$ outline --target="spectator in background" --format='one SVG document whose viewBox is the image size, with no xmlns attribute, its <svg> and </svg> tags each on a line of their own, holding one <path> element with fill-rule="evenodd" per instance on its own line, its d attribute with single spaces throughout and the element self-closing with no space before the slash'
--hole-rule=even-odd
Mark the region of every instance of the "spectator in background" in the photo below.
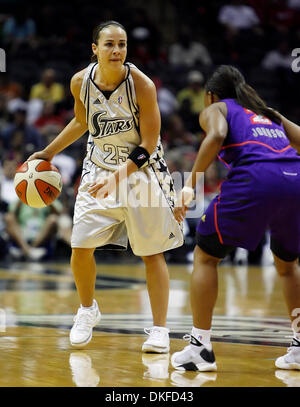
<svg viewBox="0 0 300 407">
<path fill-rule="evenodd" d="M 248 71 L 252 67 L 257 65 L 260 61 L 265 51 L 263 39 L 263 31 L 260 25 L 260 20 L 255 11 L 254 8 L 246 4 L 245 1 L 237 0 L 232 0 L 229 4 L 222 6 L 219 11 L 218 18 L 218 22 L 223 26 L 224 32 L 223 34 L 225 39 L 224 46 L 227 60 L 232 64 L 239 65 L 244 71 Z"/>
<path fill-rule="evenodd" d="M 239 30 L 251 30 L 258 25 L 260 21 L 254 9 L 243 1 L 239 0 L 231 0 L 230 4 L 224 5 L 220 8 L 218 16 L 218 22 L 226 27 L 228 33 L 232 34 L 236 34 Z"/>
<path fill-rule="evenodd" d="M 133 10 L 133 20 L 128 29 L 128 40 L 131 45 L 130 49 L 130 53 L 129 57 L 132 62 L 138 65 L 147 65 L 152 62 L 157 60 L 160 54 L 160 40 L 160 35 L 156 25 L 152 23 L 146 11 L 142 8 L 137 8 Z"/>
<path fill-rule="evenodd" d="M 203 74 L 199 71 L 193 71 L 188 72 L 187 81 L 188 86 L 179 91 L 177 95 L 177 99 L 179 104 L 179 114 L 183 119 L 187 127 L 191 132 L 195 133 L 199 131 L 199 120 L 198 120 L 200 112 L 204 109 L 204 78 Z"/>
<path fill-rule="evenodd" d="M 157 98 L 160 111 L 162 120 L 162 127 L 164 127 L 169 117 L 175 112 L 176 112 L 179 106 L 178 102 L 174 94 L 166 87 L 163 84 L 159 77 L 154 77 L 150 78 L 152 79 L 156 87 L 157 93 Z"/>
<path fill-rule="evenodd" d="M 28 45 L 34 48 L 36 39 L 36 24 L 34 20 L 28 16 L 28 13 L 21 6 L 17 6 L 14 10 L 13 15 L 6 20 L 3 25 L 2 32 L 3 37 L 3 41 L 6 47 L 10 47 L 9 48 L 12 54 L 16 53 L 21 46 Z"/>
<path fill-rule="evenodd" d="M 55 103 L 61 102 L 64 98 L 65 92 L 64 94 L 64 89 L 63 85 L 55 81 L 55 69 L 47 69 L 42 73 L 41 82 L 37 83 L 31 87 L 29 99 L 40 99 L 45 102 L 46 101 L 51 101 Z"/>
<path fill-rule="evenodd" d="M 299 0 L 294 1 L 284 0 L 272 0 L 268 8 L 268 22 L 271 28 L 273 28 L 275 32 L 274 33 L 278 40 L 283 35 L 288 35 L 290 31 L 294 28 L 299 27 L 299 10 L 297 7 L 297 2 L 299 6 Z"/>
<path fill-rule="evenodd" d="M 43 129 L 50 125 L 58 128 L 57 132 L 58 134 L 65 125 L 64 119 L 62 117 L 60 113 L 57 113 L 56 105 L 53 101 L 49 100 L 50 101 L 45 101 L 43 104 L 43 109 L 41 114 L 39 118 L 34 122 L 34 126 L 39 129 L 39 130 L 43 135 Z"/>
<path fill-rule="evenodd" d="M 5 127 L 6 127 L 9 120 L 9 113 L 7 107 L 6 99 L 4 95 L 3 95 L 0 90 L 0 136 L 2 131 Z M 2 142 L 1 138 L 3 137 L 0 137 L 0 153 L 1 153 L 2 146 Z M 2 156 L 2 154 L 0 154 L 0 156 Z"/>
<path fill-rule="evenodd" d="M 35 127 L 26 124 L 26 110 L 18 108 L 13 114 L 13 122 L 7 125 L 2 132 L 2 137 L 3 148 L 5 152 L 11 152 L 18 155 L 18 161 L 24 161 L 32 151 L 34 151 L 39 148 L 43 145 L 41 136 Z"/>
<path fill-rule="evenodd" d="M 26 112 L 25 108 L 18 108 L 13 114 L 13 118 L 12 123 L 10 123 L 4 128 L 2 132 L 2 136 L 3 148 L 5 152 L 10 152 L 18 155 L 18 158 L 21 162 L 26 155 L 37 148 L 42 145 L 42 141 L 41 136 L 35 127 L 26 124 Z"/>
<path fill-rule="evenodd" d="M 289 42 L 285 40 L 283 40 L 279 42 L 278 47 L 274 49 L 269 51 L 265 56 L 262 62 L 262 66 L 264 69 L 271 70 L 275 70 L 279 68 L 290 70 L 291 70 L 291 66 L 294 59 L 291 54 L 291 47 L 289 46 Z"/>
<path fill-rule="evenodd" d="M 17 99 L 22 97 L 23 95 L 23 87 L 19 83 L 12 80 L 10 78 L 9 74 L 6 72 L 1 72 L 0 77 L 0 94 L 5 97 L 6 101 L 9 101 L 13 99 Z"/>
<path fill-rule="evenodd" d="M 162 136 L 163 142 L 166 146 L 166 153 L 169 149 L 173 149 L 179 147 L 180 147 L 180 155 L 182 158 L 182 154 L 187 151 L 195 151 L 195 145 L 197 142 L 197 137 L 192 133 L 185 128 L 185 123 L 179 115 L 175 113 L 169 118 L 167 126 L 165 131 Z"/>
<path fill-rule="evenodd" d="M 47 254 L 50 256 L 53 249 L 54 237 L 57 231 L 59 216 L 62 210 L 62 206 L 59 200 L 55 200 L 53 204 L 44 208 L 33 208 L 26 205 L 17 200 L 9 205 L 9 209 L 4 218 L 7 232 L 13 244 L 10 247 L 10 252 L 13 257 L 17 259 L 25 258 L 31 260 L 39 260 Z"/>
<path fill-rule="evenodd" d="M 57 199 L 54 204 L 49 207 L 37 209 L 29 207 L 21 202 L 16 195 L 14 185 L 14 177 L 18 164 L 18 160 L 13 156 L 7 155 L 2 162 L 2 170 L 0 196 L 0 202 L 5 204 L 6 208 L 4 216 L 4 223 L 6 232 L 16 246 L 10 246 L 10 252 L 14 257 L 19 259 L 23 256 L 32 260 L 38 260 L 47 253 L 46 247 L 39 247 L 44 243 L 52 236 L 56 229 L 58 219 L 58 215 L 62 209 L 60 202 Z"/>
<path fill-rule="evenodd" d="M 208 50 L 205 46 L 198 41 L 192 40 L 192 34 L 186 29 L 179 37 L 178 41 L 170 46 L 169 51 L 168 59 L 170 64 L 174 66 L 191 68 L 197 64 L 208 66 L 212 65 L 212 60 Z"/>
<path fill-rule="evenodd" d="M 15 156 L 11 155 L 5 156 L 1 164 L 2 168 L 1 167 L 0 190 L 0 200 L 8 205 L 14 202 L 18 199 L 15 191 L 14 184 L 14 178 L 17 167 L 19 163 Z"/>
</svg>

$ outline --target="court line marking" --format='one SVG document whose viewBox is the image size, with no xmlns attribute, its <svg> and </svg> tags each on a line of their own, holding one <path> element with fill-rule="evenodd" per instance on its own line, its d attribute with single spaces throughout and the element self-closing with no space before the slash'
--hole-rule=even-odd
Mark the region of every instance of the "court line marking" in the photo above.
<svg viewBox="0 0 300 407">
<path fill-rule="evenodd" d="M 257 318 L 241 316 L 217 316 L 213 316 L 212 333 L 212 341 L 219 342 L 225 342 L 247 344 L 253 344 L 267 346 L 289 346 L 292 336 L 292 332 L 289 320 L 284 318 L 269 317 L 263 318 L 264 317 Z M 144 326 L 152 326 L 152 315 L 143 314 L 103 314 L 100 324 L 94 328 L 94 332 L 120 333 L 125 334 L 144 335 Z M 20 326 L 61 329 L 69 330 L 72 327 L 74 315 L 69 314 L 23 315 L 9 314 L 7 320 L 7 327 L 15 327 Z M 192 318 L 190 315 L 168 316 L 167 325 L 170 330 L 170 337 L 176 339 L 181 339 L 185 333 L 189 333 L 192 325 Z"/>
</svg>

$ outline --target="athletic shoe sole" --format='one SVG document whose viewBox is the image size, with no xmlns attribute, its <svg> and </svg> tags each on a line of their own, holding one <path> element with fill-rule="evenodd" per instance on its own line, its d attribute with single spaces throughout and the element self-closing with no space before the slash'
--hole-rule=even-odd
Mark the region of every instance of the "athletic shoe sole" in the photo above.
<svg viewBox="0 0 300 407">
<path fill-rule="evenodd" d="M 184 364 L 180 364 L 175 362 L 175 359 L 178 353 L 174 353 L 171 358 L 171 364 L 176 370 L 183 371 L 198 371 L 202 372 L 217 371 L 217 366 L 215 362 L 213 363 L 200 363 L 196 364 L 192 362 L 191 362 Z"/>
<path fill-rule="evenodd" d="M 70 342 L 72 346 L 73 347 L 79 349 L 83 348 L 84 347 L 91 341 L 92 337 L 92 332 L 91 334 L 87 340 L 83 342 L 79 343 L 75 343 L 70 341 Z"/>
<path fill-rule="evenodd" d="M 169 347 L 160 347 L 148 344 L 143 344 L 142 349 L 143 352 L 148 353 L 157 353 L 161 354 L 168 353 L 170 349 Z"/>
</svg>

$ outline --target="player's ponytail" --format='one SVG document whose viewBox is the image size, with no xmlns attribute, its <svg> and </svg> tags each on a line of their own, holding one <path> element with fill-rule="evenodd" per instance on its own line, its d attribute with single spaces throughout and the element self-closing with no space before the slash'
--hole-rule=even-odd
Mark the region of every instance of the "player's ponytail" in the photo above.
<svg viewBox="0 0 300 407">
<path fill-rule="evenodd" d="M 222 65 L 214 71 L 211 77 L 207 82 L 205 86 L 206 91 L 214 93 L 221 99 L 233 98 L 242 106 L 254 112 L 259 115 L 265 116 L 275 123 L 280 124 L 281 120 L 280 116 L 274 110 L 270 109 L 251 86 L 246 83 L 244 77 L 238 69 L 229 65 Z"/>
</svg>

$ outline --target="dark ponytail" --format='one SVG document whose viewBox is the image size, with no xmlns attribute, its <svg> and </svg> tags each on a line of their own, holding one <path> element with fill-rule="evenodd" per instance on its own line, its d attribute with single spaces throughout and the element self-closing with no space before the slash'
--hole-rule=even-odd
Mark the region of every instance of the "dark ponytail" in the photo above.
<svg viewBox="0 0 300 407">
<path fill-rule="evenodd" d="M 238 69 L 229 65 L 222 65 L 216 69 L 205 85 L 206 92 L 211 92 L 217 95 L 221 99 L 231 98 L 236 99 L 237 103 L 259 115 L 267 117 L 272 121 L 278 124 L 281 124 L 281 119 L 278 113 L 267 107 L 265 103 L 251 86 L 246 83 L 244 77 Z"/>
<path fill-rule="evenodd" d="M 94 27 L 93 32 L 93 36 L 92 34 L 93 39 L 93 43 L 97 44 L 101 31 L 105 28 L 109 26 L 116 26 L 124 30 L 126 34 L 126 30 L 125 28 L 122 24 L 118 22 L 113 20 L 108 20 L 110 21 L 103 22 Z M 93 54 L 91 57 L 91 62 L 97 62 L 97 56 Z"/>
</svg>

